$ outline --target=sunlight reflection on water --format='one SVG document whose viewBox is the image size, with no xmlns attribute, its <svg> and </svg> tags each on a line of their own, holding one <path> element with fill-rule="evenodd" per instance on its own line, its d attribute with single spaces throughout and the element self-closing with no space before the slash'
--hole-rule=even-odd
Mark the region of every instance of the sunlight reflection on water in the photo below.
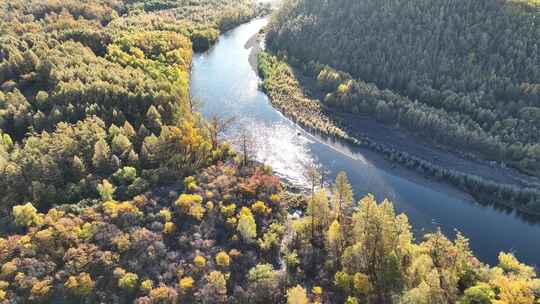
<svg viewBox="0 0 540 304">
<path fill-rule="evenodd" d="M 278 176 L 287 180 L 294 185 L 298 187 L 307 187 L 307 181 L 305 172 L 308 166 L 314 166 L 316 163 L 308 146 L 314 142 L 294 128 L 287 122 L 274 122 L 270 124 L 256 120 L 250 117 L 242 117 L 237 122 L 237 127 L 232 128 L 224 137 L 231 142 L 234 148 L 241 153 L 242 149 L 242 140 L 243 132 L 249 142 L 251 147 L 249 154 L 257 161 L 270 165 Z"/>
<path fill-rule="evenodd" d="M 309 140 L 284 123 L 274 123 L 270 126 L 250 120 L 248 128 L 254 133 L 252 135 L 257 146 L 256 155 L 256 159 L 262 162 L 270 164 L 279 175 L 297 185 L 306 185 L 305 167 L 315 164 L 308 147 Z"/>
<path fill-rule="evenodd" d="M 234 117 L 234 123 L 223 137 L 230 142 L 237 151 L 241 151 L 241 138 L 243 133 L 247 134 L 252 147 L 249 154 L 257 161 L 270 165 L 278 176 L 286 179 L 292 184 L 298 187 L 307 187 L 306 168 L 316 164 L 310 147 L 315 141 L 308 135 L 270 106 L 267 97 L 259 89 L 259 79 L 246 59 L 252 49 L 241 47 L 263 26 L 267 23 L 267 19 L 260 19 L 252 22 L 253 26 L 245 27 L 243 31 L 230 32 L 221 37 L 219 42 L 211 52 L 211 57 L 206 54 L 198 54 L 193 58 L 198 72 L 192 74 L 192 86 L 194 97 L 203 101 L 202 112 L 207 117 L 216 114 L 224 119 Z"/>
<path fill-rule="evenodd" d="M 249 62 L 250 49 L 244 47 L 247 41 L 268 22 L 264 19 L 257 19 L 221 36 L 218 44 L 207 53 L 194 55 L 191 88 L 192 97 L 203 102 L 200 110 L 206 118 L 215 114 L 222 118 L 236 117 L 235 123 L 224 136 L 235 146 L 237 151 L 241 151 L 238 139 L 243 131 L 252 140 L 254 149 L 250 154 L 258 161 L 271 165 L 276 174 L 298 186 L 304 187 L 308 185 L 305 172 L 307 166 L 317 164 L 327 172 L 327 183 L 339 171 L 347 171 L 357 198 L 366 193 L 374 193 L 378 199 L 388 198 L 392 200 L 398 213 L 404 212 L 408 215 L 417 237 L 440 226 L 447 235 L 454 236 L 456 228 L 470 237 L 473 250 L 485 261 L 495 263 L 499 250 L 515 251 L 519 258 L 528 263 L 539 265 L 540 243 L 536 242 L 540 233 L 540 227 L 526 223 L 513 215 L 502 212 L 490 207 L 476 204 L 460 194 L 448 192 L 431 181 L 419 177 L 413 178 L 406 174 L 400 176 L 399 169 L 374 155 L 345 145 L 338 141 L 307 133 L 273 108 L 265 94 L 258 90 L 259 79 Z"/>
</svg>

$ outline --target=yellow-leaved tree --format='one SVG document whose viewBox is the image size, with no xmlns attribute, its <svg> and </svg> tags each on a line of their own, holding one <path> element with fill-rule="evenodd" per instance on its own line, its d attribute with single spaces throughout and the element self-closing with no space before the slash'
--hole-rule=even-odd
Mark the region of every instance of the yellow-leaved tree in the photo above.
<svg viewBox="0 0 540 304">
<path fill-rule="evenodd" d="M 241 236 L 243 240 L 247 243 L 253 242 L 257 235 L 257 226 L 253 215 L 250 209 L 244 206 L 241 210 L 239 215 L 237 229 Z"/>
<path fill-rule="evenodd" d="M 287 304 L 308 304 L 309 300 L 307 296 L 306 291 L 303 287 L 302 287 L 298 285 L 287 291 Z"/>
</svg>

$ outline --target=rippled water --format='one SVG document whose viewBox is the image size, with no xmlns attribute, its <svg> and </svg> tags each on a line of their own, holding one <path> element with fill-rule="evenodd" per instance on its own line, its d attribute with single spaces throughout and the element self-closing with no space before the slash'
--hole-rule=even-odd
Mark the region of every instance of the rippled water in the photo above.
<svg viewBox="0 0 540 304">
<path fill-rule="evenodd" d="M 397 212 L 406 212 L 417 236 L 440 227 L 447 235 L 454 236 L 456 228 L 470 238 L 473 251 L 484 261 L 495 264 L 498 251 L 513 251 L 522 260 L 530 264 L 540 265 L 540 225 L 526 222 L 515 214 L 502 212 L 476 203 L 466 195 L 445 185 L 430 181 L 414 173 L 408 173 L 394 167 L 373 153 L 310 135 L 284 117 L 270 105 L 266 95 L 258 90 L 259 79 L 248 62 L 250 50 L 245 48 L 246 42 L 268 22 L 264 19 L 257 19 L 223 35 L 217 45 L 208 52 L 194 56 L 191 90 L 193 98 L 202 102 L 201 111 L 205 116 L 218 115 L 225 118 L 235 117 L 235 124 L 225 136 L 232 142 L 237 142 L 241 134 L 247 134 L 253 143 L 252 156 L 272 166 L 278 175 L 300 185 L 306 183 L 305 168 L 312 163 L 318 165 L 328 172 L 328 180 L 340 171 L 347 171 L 357 198 L 366 193 L 374 193 L 378 199 L 387 198 L 393 201 Z"/>
<path fill-rule="evenodd" d="M 248 62 L 250 50 L 245 48 L 246 42 L 266 24 L 266 20 L 260 19 L 223 35 L 218 43 L 210 52 L 194 56 L 191 93 L 194 98 L 202 102 L 201 112 L 206 116 L 218 115 L 225 118 L 234 118 L 234 125 L 225 136 L 233 143 L 238 142 L 244 133 L 248 133 L 248 139 L 253 145 L 253 156 L 258 160 L 271 165 L 278 175 L 287 179 L 296 184 L 300 185 L 305 182 L 304 167 L 314 163 L 309 145 L 313 143 L 302 131 L 283 117 L 269 105 L 266 95 L 259 90 L 259 79 Z"/>
</svg>

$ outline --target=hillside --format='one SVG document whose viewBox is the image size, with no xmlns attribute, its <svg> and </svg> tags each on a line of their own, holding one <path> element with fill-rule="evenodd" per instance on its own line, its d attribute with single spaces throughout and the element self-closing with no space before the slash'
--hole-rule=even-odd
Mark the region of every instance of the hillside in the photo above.
<svg viewBox="0 0 540 304">
<path fill-rule="evenodd" d="M 225 30 L 268 11 L 248 0 L 62 0 L 0 1 L 0 271 L 0 303 L 118 303 L 156 304 L 199 303 L 284 303 L 293 304 L 324 303 L 537 303 L 540 299 L 540 282 L 533 267 L 520 263 L 512 253 L 499 253 L 497 265 L 486 265 L 477 259 L 461 233 L 452 241 L 437 230 L 415 241 L 407 215 L 396 213 L 391 201 L 378 201 L 371 195 L 356 199 L 343 171 L 328 187 L 318 184 L 320 171 L 310 170 L 311 190 L 290 189 L 266 166 L 250 160 L 219 139 L 224 126 L 219 120 L 207 121 L 197 112 L 189 94 L 190 74 L 193 52 L 209 49 Z"/>
<path fill-rule="evenodd" d="M 175 8 L 165 11 L 143 10 L 147 2 L 98 1 L 90 3 L 83 1 L 0 1 L 1 28 L 0 49 L 0 144 L 0 186 L 4 194 L 0 199 L 2 205 L 8 207 L 18 202 L 31 201 L 42 210 L 56 204 L 77 202 L 83 199 L 97 198 L 96 183 L 105 177 L 111 179 L 116 172 L 127 166 L 136 172 L 125 181 L 126 197 L 132 197 L 147 190 L 150 185 L 175 177 L 182 177 L 196 169 L 222 157 L 221 149 L 213 139 L 212 132 L 192 109 L 189 93 L 189 77 L 193 49 L 205 50 L 217 40 L 223 22 L 229 24 L 251 18 L 261 12 L 249 1 L 195 1 L 175 3 L 190 12 L 190 18 L 174 17 Z M 184 137 L 185 147 L 174 146 L 174 142 Z M 230 19 L 232 10 L 237 19 Z"/>
<path fill-rule="evenodd" d="M 327 105 L 352 113 L 370 115 L 385 123 L 394 124 L 456 150 L 474 153 L 486 159 L 504 162 L 536 176 L 540 170 L 540 54 L 538 43 L 540 39 L 540 22 L 537 2 L 488 0 L 458 1 L 449 0 L 421 1 L 368 0 L 354 1 L 292 0 L 285 3 L 280 11 L 275 14 L 268 31 L 267 40 L 269 47 L 276 52 L 286 53 L 293 61 L 299 63 L 319 81 Z"/>
</svg>

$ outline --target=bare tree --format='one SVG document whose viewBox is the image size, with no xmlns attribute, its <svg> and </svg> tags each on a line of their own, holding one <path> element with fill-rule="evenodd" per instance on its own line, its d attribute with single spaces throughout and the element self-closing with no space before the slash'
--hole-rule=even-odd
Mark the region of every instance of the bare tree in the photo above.
<svg viewBox="0 0 540 304">
<path fill-rule="evenodd" d="M 216 149 L 218 145 L 220 136 L 227 131 L 236 120 L 235 116 L 224 118 L 216 114 L 212 114 L 208 120 L 209 124 L 210 135 L 213 149 Z"/>
<path fill-rule="evenodd" d="M 235 143 L 241 152 L 242 158 L 242 166 L 246 167 L 249 163 L 249 161 L 252 157 L 252 154 L 254 154 L 256 150 L 256 142 L 252 133 L 245 126 L 240 129 L 240 131 L 235 139 Z"/>
</svg>

